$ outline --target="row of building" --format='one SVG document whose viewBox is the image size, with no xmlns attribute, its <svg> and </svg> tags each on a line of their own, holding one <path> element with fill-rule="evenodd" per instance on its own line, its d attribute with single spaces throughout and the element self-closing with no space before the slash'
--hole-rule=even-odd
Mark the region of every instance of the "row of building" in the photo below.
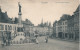
<svg viewBox="0 0 80 50">
<path fill-rule="evenodd" d="M 55 21 L 53 24 L 53 36 L 55 37 L 67 39 L 71 39 L 78 40 L 79 38 L 79 15 L 80 9 L 79 11 L 80 4 L 72 16 L 67 14 L 62 15 L 62 16 L 59 21 Z"/>
<path fill-rule="evenodd" d="M 42 21 L 41 24 L 37 25 L 39 26 L 35 26 L 29 21 L 30 22 L 26 22 L 29 20 L 22 22 L 23 24 L 24 29 L 24 33 L 27 35 L 28 33 L 28 36 L 30 32 L 32 35 L 33 35 L 37 33 L 37 34 L 42 35 L 47 35 L 47 34 L 51 35 L 52 31 L 52 28 L 48 25 L 44 25 Z"/>
<path fill-rule="evenodd" d="M 50 33 L 48 32 L 52 33 L 52 28 L 45 27 L 35 26 L 30 23 L 26 22 L 28 23 L 24 23 L 22 24 L 24 35 L 26 36 L 27 34 L 27 37 L 30 33 L 32 35 L 36 33 L 36 30 L 39 35 L 45 35 Z M 18 24 L 5 23 L 0 23 L 0 32 L 1 36 L 0 36 L 1 38 L 2 34 L 6 34 L 6 32 L 10 32 L 11 33 L 11 37 L 15 38 L 13 37 L 20 35 L 19 33 L 18 35 L 19 29 L 18 30 L 19 26 Z M 22 34 L 21 33 L 21 35 L 22 35 Z"/>
</svg>

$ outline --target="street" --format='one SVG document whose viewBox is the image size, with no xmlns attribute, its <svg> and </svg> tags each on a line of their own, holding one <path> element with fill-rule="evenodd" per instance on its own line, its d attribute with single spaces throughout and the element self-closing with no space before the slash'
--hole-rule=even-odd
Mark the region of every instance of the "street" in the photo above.
<svg viewBox="0 0 80 50">
<path fill-rule="evenodd" d="M 0 50 L 79 50 L 79 43 L 73 42 L 64 41 L 55 39 L 50 39 L 49 37 L 48 42 L 49 43 L 45 43 L 45 37 L 38 37 L 39 44 L 33 43 L 19 44 L 8 46 L 7 46 L 3 48 L 0 47 L 1 49 Z"/>
</svg>

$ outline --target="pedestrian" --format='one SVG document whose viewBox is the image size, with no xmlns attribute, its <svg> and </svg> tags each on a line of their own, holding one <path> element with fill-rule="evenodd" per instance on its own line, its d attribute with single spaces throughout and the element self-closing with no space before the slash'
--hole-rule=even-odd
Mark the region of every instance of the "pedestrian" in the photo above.
<svg viewBox="0 0 80 50">
<path fill-rule="evenodd" d="M 48 41 L 48 37 L 45 37 L 46 44 Z"/>
<path fill-rule="evenodd" d="M 39 42 L 36 38 L 36 44 L 40 43 Z"/>
<path fill-rule="evenodd" d="M 8 40 L 6 40 L 6 46 L 8 46 Z"/>
</svg>

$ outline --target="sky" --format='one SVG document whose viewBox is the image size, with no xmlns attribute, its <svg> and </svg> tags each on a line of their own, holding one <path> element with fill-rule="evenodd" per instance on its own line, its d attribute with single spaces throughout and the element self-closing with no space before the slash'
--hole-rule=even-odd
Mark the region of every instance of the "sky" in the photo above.
<svg viewBox="0 0 80 50">
<path fill-rule="evenodd" d="M 19 17 L 18 16 L 18 3 L 19 1 L 22 7 L 22 11 L 21 9 L 22 13 L 22 20 L 28 19 L 35 25 L 36 25 L 40 24 L 42 19 L 43 19 L 43 22 L 48 22 L 46 21 L 51 22 L 52 25 L 54 21 L 55 23 L 55 20 L 59 20 L 62 15 L 64 14 L 68 14 L 72 15 L 73 13 L 77 8 L 79 4 L 79 0 L 0 0 L 0 5 L 3 12 L 7 11 L 8 16 L 11 18 Z"/>
</svg>

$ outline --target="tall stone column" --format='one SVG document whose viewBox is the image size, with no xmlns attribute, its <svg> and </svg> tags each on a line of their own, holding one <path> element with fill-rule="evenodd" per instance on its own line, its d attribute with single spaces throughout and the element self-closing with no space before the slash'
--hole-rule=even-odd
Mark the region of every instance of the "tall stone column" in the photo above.
<svg viewBox="0 0 80 50">
<path fill-rule="evenodd" d="M 19 19 L 18 17 L 19 21 L 19 25 L 21 25 L 22 18 L 21 17 L 22 15 L 21 10 L 21 6 L 19 2 L 18 1 L 19 10 L 18 15 Z"/>
<path fill-rule="evenodd" d="M 22 18 L 21 20 L 21 15 L 18 15 L 19 19 L 18 17 L 19 23 L 21 26 Z"/>
</svg>

